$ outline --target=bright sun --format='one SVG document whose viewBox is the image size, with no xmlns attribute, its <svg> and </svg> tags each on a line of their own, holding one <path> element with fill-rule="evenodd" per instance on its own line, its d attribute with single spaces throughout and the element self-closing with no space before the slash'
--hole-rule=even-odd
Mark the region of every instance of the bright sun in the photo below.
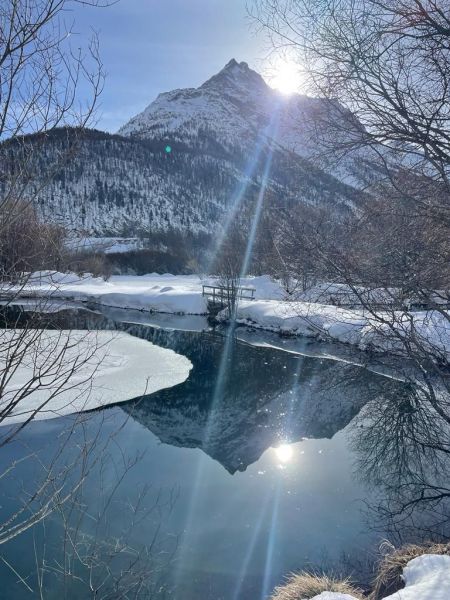
<svg viewBox="0 0 450 600">
<path fill-rule="evenodd" d="M 283 444 L 273 449 L 274 450 L 277 458 L 280 462 L 285 463 L 289 462 L 292 459 L 293 455 L 293 450 L 291 445 L 285 444 Z"/>
<path fill-rule="evenodd" d="M 270 85 L 282 93 L 288 95 L 299 91 L 299 87 L 301 86 L 301 75 L 298 67 L 295 63 L 285 60 L 280 59 L 271 70 L 273 74 L 269 78 Z"/>
</svg>

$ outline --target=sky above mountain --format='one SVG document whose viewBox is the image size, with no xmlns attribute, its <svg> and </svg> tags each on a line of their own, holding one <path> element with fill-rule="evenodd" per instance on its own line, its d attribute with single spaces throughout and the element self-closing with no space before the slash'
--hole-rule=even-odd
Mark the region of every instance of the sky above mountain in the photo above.
<svg viewBox="0 0 450 600">
<path fill-rule="evenodd" d="M 264 39 L 253 32 L 245 9 L 246 0 L 121 0 L 110 7 L 100 9 L 78 5 L 67 18 L 75 22 L 74 30 L 85 39 L 93 29 L 99 34 L 101 56 L 107 76 L 95 127 L 108 131 L 115 131 L 131 117 L 145 108 L 159 93 L 178 88 L 198 86 L 219 70 L 233 57 L 240 61 L 245 61 L 254 69 L 264 72 L 264 63 L 267 53 Z"/>
</svg>

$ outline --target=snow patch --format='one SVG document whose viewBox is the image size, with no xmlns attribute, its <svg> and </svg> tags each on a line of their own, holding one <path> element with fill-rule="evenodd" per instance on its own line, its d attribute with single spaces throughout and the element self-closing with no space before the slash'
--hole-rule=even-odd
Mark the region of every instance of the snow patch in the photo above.
<svg viewBox="0 0 450 600">
<path fill-rule="evenodd" d="M 408 563 L 403 572 L 403 576 L 405 581 L 405 588 L 386 598 L 386 600 L 448 600 L 450 597 L 450 556 L 442 555 L 428 555 L 426 554 L 415 558 Z"/>
<path fill-rule="evenodd" d="M 442 555 L 430 555 L 426 554 L 415 558 L 409 562 L 403 571 L 403 577 L 405 581 L 405 588 L 385 598 L 385 600 L 449 600 L 450 596 L 450 556 Z M 353 596 L 334 592 L 323 592 L 313 597 L 312 600 L 357 600 Z"/>
<path fill-rule="evenodd" d="M 353 596 L 336 592 L 322 592 L 322 593 L 313 597 L 312 600 L 356 600 Z"/>
<path fill-rule="evenodd" d="M 444 360 L 450 359 L 450 324 L 448 318 L 439 311 L 419 311 L 410 313 L 399 311 L 380 313 L 386 319 L 383 323 L 361 310 L 351 310 L 329 305 L 303 302 L 291 302 L 259 300 L 251 302 L 243 300 L 238 306 L 236 316 L 237 323 L 284 334 L 304 336 L 325 340 L 335 341 L 355 346 L 362 350 L 370 349 L 379 352 L 392 352 L 400 355 L 404 355 L 404 341 L 413 339 L 421 350 L 430 351 Z M 227 320 L 226 312 L 221 312 L 218 319 Z"/>
</svg>

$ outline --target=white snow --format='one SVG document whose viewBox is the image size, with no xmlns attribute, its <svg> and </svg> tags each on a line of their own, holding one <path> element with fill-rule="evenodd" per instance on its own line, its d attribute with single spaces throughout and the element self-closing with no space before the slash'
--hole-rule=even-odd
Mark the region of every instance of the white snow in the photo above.
<svg viewBox="0 0 450 600">
<path fill-rule="evenodd" d="M 410 561 L 404 570 L 403 575 L 405 582 L 405 588 L 397 592 L 390 596 L 385 600 L 448 600 L 450 597 L 450 556 L 442 555 L 422 555 Z"/>
<path fill-rule="evenodd" d="M 313 597 L 312 600 L 355 600 L 354 596 L 349 595 L 335 592 L 322 592 L 322 593 Z"/>
<path fill-rule="evenodd" d="M 0 410 L 7 406 L 17 391 L 27 389 L 30 393 L 16 405 L 12 414 L 1 423 L 6 425 L 26 421 L 37 409 L 34 419 L 48 419 L 118 403 L 176 385 L 186 380 L 192 367 L 190 360 L 170 350 L 161 348 L 151 343 L 121 332 L 105 331 L 59 331 L 45 330 L 36 335 L 36 330 L 27 331 L 23 340 L 24 330 L 1 330 L 1 339 L 3 354 L 0 358 L 0 371 L 5 359 L 8 342 L 27 348 L 25 356 L 12 376 L 0 400 Z"/>
<path fill-rule="evenodd" d="M 407 565 L 403 571 L 403 576 L 405 583 L 405 588 L 385 598 L 384 600 L 449 600 L 450 596 L 450 556 L 440 555 L 429 555 L 425 554 L 411 560 Z M 315 596 L 311 600 L 356 600 L 353 596 L 334 592 L 324 592 Z"/>
<path fill-rule="evenodd" d="M 312 286 L 306 290 L 294 293 L 295 300 L 306 302 L 311 302 L 323 304 L 327 304 L 350 308 L 363 308 L 364 304 L 370 305 L 403 306 L 420 306 L 424 299 L 418 295 L 410 294 L 406 297 L 400 287 L 394 287 L 384 288 L 376 287 L 370 288 L 359 285 L 351 287 L 347 284 L 330 282 L 322 282 Z M 447 302 L 448 292 L 444 290 L 437 290 L 432 294 L 427 294 L 430 301 L 437 305 L 446 305 Z M 293 281 L 294 288 L 297 282 Z"/>
<path fill-rule="evenodd" d="M 356 342 L 360 331 L 366 325 L 367 320 L 361 312 L 347 310 L 332 306 L 312 303 L 273 301 L 275 300 L 257 300 L 255 301 L 243 301 L 239 303 L 236 318 L 238 323 L 253 325 L 255 327 L 277 332 L 312 337 L 323 337 L 328 336 L 339 341 L 350 343 Z"/>
<path fill-rule="evenodd" d="M 389 351 L 402 355 L 404 351 L 404 341 L 414 339 L 418 348 L 432 351 L 435 356 L 440 356 L 444 359 L 450 359 L 450 321 L 438 311 L 419 311 L 412 313 L 399 311 L 379 313 L 376 320 L 371 315 L 360 310 L 351 310 L 329 305 L 303 302 L 290 302 L 263 300 L 256 301 L 242 301 L 237 308 L 236 319 L 238 323 L 284 334 L 299 335 L 349 344 L 363 350 L 370 349 L 381 352 Z M 222 313 L 219 317 L 225 319 L 226 315 Z M 414 336 L 410 335 L 414 328 Z"/>
<path fill-rule="evenodd" d="M 214 283 L 215 279 L 202 280 L 198 275 L 151 274 L 140 276 L 113 276 L 108 281 L 88 275 L 81 277 L 73 273 L 65 273 L 42 271 L 33 274 L 20 290 L 8 288 L 7 292 L 11 294 L 16 293 L 23 297 L 50 297 L 54 299 L 89 301 L 108 306 L 119 308 L 127 308 L 166 313 L 200 315 L 207 313 L 207 301 L 202 295 L 202 284 Z M 283 298 L 283 291 L 280 285 L 267 276 L 249 277 L 242 280 L 241 286 L 255 288 L 257 298 Z"/>
<path fill-rule="evenodd" d="M 361 186 L 358 170 L 358 162 L 365 159 L 365 170 L 375 177 L 376 169 L 370 169 L 370 161 L 375 162 L 377 155 L 373 149 L 356 149 L 344 157 L 330 153 L 328 142 L 331 134 L 336 145 L 336 134 L 347 144 L 355 139 L 354 119 L 342 106 L 322 99 L 298 94 L 285 96 L 268 86 L 264 79 L 244 62 L 238 63 L 232 59 L 221 71 L 198 88 L 178 89 L 161 94 L 146 108 L 118 130 L 120 135 L 154 139 L 155 137 L 182 140 L 191 137 L 197 138 L 200 130 L 206 130 L 222 144 L 248 152 L 255 147 L 255 132 L 259 132 L 259 138 L 274 139 L 278 147 L 297 154 L 304 158 L 313 159 L 315 165 L 349 185 Z M 333 128 L 325 127 L 324 123 L 330 123 L 336 116 L 339 120 L 348 119 L 348 126 L 343 128 L 340 134 Z M 268 127 L 273 121 L 277 114 L 277 127 Z M 387 153 L 381 147 L 378 152 Z"/>
<path fill-rule="evenodd" d="M 197 276 L 178 276 L 153 274 L 142 276 L 119 276 L 111 277 L 108 281 L 90 276 L 80 277 L 74 274 L 65 274 L 54 272 L 41 272 L 33 275 L 20 292 L 20 296 L 30 296 L 47 297 L 69 300 L 89 301 L 108 306 L 180 314 L 205 314 L 207 310 L 206 299 L 202 297 L 201 279 Z"/>
<path fill-rule="evenodd" d="M 361 299 L 367 302 L 380 304 L 392 302 L 399 297 L 401 289 L 391 288 L 374 288 L 370 289 L 359 286 L 355 286 L 354 290 L 348 284 L 329 282 L 321 282 L 304 291 L 299 292 L 296 296 L 296 300 L 341 306 L 352 306 L 356 307 L 361 306 Z"/>
<path fill-rule="evenodd" d="M 377 311 L 377 320 L 367 311 L 316 302 L 286 300 L 287 295 L 280 283 L 267 276 L 242 278 L 241 286 L 255 288 L 255 301 L 243 300 L 239 302 L 236 318 L 238 323 L 282 334 L 296 335 L 342 343 L 357 347 L 362 350 L 387 351 L 404 356 L 404 341 L 414 339 L 418 349 L 433 352 L 434 356 L 447 361 L 450 357 L 450 322 L 443 311 Z M 218 283 L 216 278 L 204 279 L 197 275 L 152 274 L 141 276 L 114 276 L 107 281 L 87 275 L 83 277 L 73 274 L 44 271 L 32 275 L 27 283 L 19 289 L 8 287 L 3 287 L 3 295 L 16 297 L 89 302 L 110 307 L 183 315 L 203 315 L 207 313 L 207 299 L 202 296 L 202 284 Z M 327 288 L 318 288 L 310 297 L 316 297 L 319 289 L 322 293 Z M 226 321 L 227 315 L 225 310 L 218 318 Z"/>
</svg>

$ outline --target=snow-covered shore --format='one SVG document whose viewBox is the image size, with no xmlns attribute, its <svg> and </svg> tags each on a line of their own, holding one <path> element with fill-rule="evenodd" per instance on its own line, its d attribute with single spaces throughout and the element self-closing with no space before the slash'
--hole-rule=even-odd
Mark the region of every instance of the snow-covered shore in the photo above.
<svg viewBox="0 0 450 600">
<path fill-rule="evenodd" d="M 350 345 L 362 350 L 371 350 L 379 352 L 390 352 L 403 355 L 405 341 L 411 341 L 413 331 L 416 344 L 422 348 L 431 350 L 435 356 L 439 356 L 443 359 L 450 359 L 450 324 L 448 319 L 439 311 L 418 311 L 411 313 L 401 311 L 377 312 L 378 318 L 374 319 L 370 314 L 361 310 L 351 310 L 334 306 L 307 302 L 292 302 L 265 300 L 241 301 L 236 312 L 236 323 L 287 335 L 305 336 L 323 340 L 334 341 Z M 218 319 L 227 320 L 227 314 L 222 311 Z"/>
<path fill-rule="evenodd" d="M 10 289 L 9 293 L 17 294 L 21 297 L 46 298 L 91 302 L 112 307 L 181 314 L 205 314 L 207 310 L 206 300 L 202 296 L 201 279 L 197 276 L 180 276 L 152 274 L 143 276 L 118 276 L 112 277 L 107 281 L 101 278 L 96 278 L 89 275 L 81 276 L 72 273 L 43 272 L 33 274 L 25 285 L 18 289 Z"/>
<path fill-rule="evenodd" d="M 170 350 L 161 348 L 147 341 L 136 338 L 128 334 L 109 331 L 58 331 L 46 330 L 35 337 L 33 329 L 25 334 L 16 330 L 3 330 L 1 343 L 6 347 L 9 338 L 16 348 L 22 344 L 26 350 L 24 358 L 15 370 L 7 385 L 0 403 L 1 411 L 20 394 L 20 390 L 26 390 L 9 416 L 2 421 L 3 426 L 25 421 L 31 416 L 35 419 L 48 419 L 118 403 L 176 385 L 186 380 L 192 367 L 190 360 Z"/>
<path fill-rule="evenodd" d="M 73 273 L 62 273 L 46 271 L 32 274 L 24 285 L 19 288 L 12 287 L 0 289 L 4 296 L 61 299 L 70 301 L 93 302 L 106 306 L 178 314 L 203 315 L 207 313 L 207 300 L 202 295 L 202 285 L 212 283 L 215 279 L 203 279 L 197 275 L 150 274 L 141 276 L 113 276 L 108 281 L 88 275 L 80 276 Z M 281 299 L 285 296 L 282 287 L 268 276 L 250 277 L 242 280 L 242 285 L 255 287 L 255 297 L 259 299 Z"/>
<path fill-rule="evenodd" d="M 267 276 L 245 278 L 240 285 L 253 287 L 255 291 L 255 301 L 241 301 L 237 309 L 236 320 L 240 324 L 279 333 L 344 343 L 362 350 L 386 351 L 403 355 L 404 339 L 410 339 L 412 328 L 417 341 L 423 348 L 430 347 L 435 355 L 441 355 L 444 360 L 450 358 L 450 323 L 441 311 L 388 311 L 381 320 L 357 308 L 346 308 L 318 301 L 318 297 L 335 299 L 337 287 L 320 285 L 306 293 L 299 294 L 296 300 L 288 299 L 281 285 Z M 215 280 L 206 280 L 196 275 L 182 276 L 151 274 L 143 276 L 115 276 L 106 281 L 100 278 L 50 272 L 35 273 L 21 289 L 2 289 L 3 296 L 14 295 L 20 297 L 85 302 L 111 307 L 153 312 L 187 315 L 203 315 L 207 313 L 207 300 L 202 295 L 202 284 L 208 284 Z M 218 318 L 224 321 L 228 318 L 225 310 Z"/>
<path fill-rule="evenodd" d="M 440 555 L 425 554 L 411 560 L 403 570 L 403 578 L 405 583 L 405 587 L 391 595 L 387 596 L 384 600 L 448 600 L 450 587 L 450 556 Z M 313 597 L 312 600 L 357 600 L 351 595 L 333 592 L 324 592 Z"/>
</svg>

